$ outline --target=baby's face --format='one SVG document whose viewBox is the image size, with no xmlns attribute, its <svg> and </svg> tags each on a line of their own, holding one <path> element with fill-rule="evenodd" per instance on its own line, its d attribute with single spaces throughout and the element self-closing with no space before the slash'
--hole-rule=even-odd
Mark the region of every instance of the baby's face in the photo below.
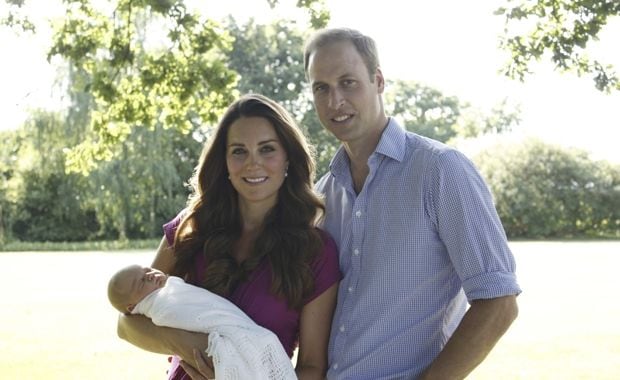
<svg viewBox="0 0 620 380">
<path fill-rule="evenodd" d="M 135 265 L 128 268 L 125 277 L 125 286 L 129 287 L 130 303 L 134 305 L 136 304 L 149 294 L 155 290 L 161 288 L 165 285 L 168 276 L 158 270 L 152 268 Z"/>
</svg>

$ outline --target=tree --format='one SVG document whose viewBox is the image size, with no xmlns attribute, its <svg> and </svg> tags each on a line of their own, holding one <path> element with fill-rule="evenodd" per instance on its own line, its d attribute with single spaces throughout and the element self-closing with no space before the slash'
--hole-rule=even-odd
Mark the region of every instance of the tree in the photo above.
<svg viewBox="0 0 620 380">
<path fill-rule="evenodd" d="M 498 212 L 509 237 L 514 238 L 560 238 L 594 236 L 620 236 L 620 166 L 591 160 L 586 152 L 554 146 L 537 140 L 528 140 L 523 143 L 509 145 L 501 144 L 479 154 L 474 159 L 487 181 L 493 193 Z"/>
<path fill-rule="evenodd" d="M 12 216 L 15 210 L 15 204 L 14 200 L 16 197 L 15 180 L 20 142 L 21 138 L 16 131 L 0 131 L 0 141 L 4 142 L 0 146 L 0 246 L 11 238 L 12 220 Z"/>
<path fill-rule="evenodd" d="M 108 238 L 126 239 L 131 238 L 153 238 L 161 235 L 161 225 L 172 218 L 185 205 L 189 191 L 184 185 L 191 175 L 197 163 L 202 144 L 191 136 L 174 129 L 165 129 L 158 125 L 152 130 L 144 129 L 136 130 L 122 143 L 121 154 L 108 161 L 102 162 L 88 176 L 90 186 L 88 201 L 97 212 L 97 218 L 102 228 L 102 235 Z"/>
<path fill-rule="evenodd" d="M 306 37 L 297 27 L 295 21 L 283 20 L 277 20 L 267 25 L 256 24 L 253 19 L 242 25 L 238 25 L 234 18 L 229 17 L 226 23 L 226 29 L 234 39 L 229 57 L 230 65 L 239 75 L 237 89 L 242 93 L 254 92 L 266 95 L 285 106 L 292 114 L 299 113 L 298 100 L 305 85 L 302 48 Z"/>
<path fill-rule="evenodd" d="M 598 35 L 609 19 L 620 14 L 620 2 L 616 0 L 507 0 L 507 5 L 496 10 L 496 14 L 505 16 L 505 29 L 500 46 L 511 54 L 510 60 L 503 69 L 505 75 L 523 81 L 533 60 L 540 60 L 547 52 L 558 70 L 575 72 L 579 75 L 588 74 L 593 76 L 596 88 L 602 91 L 620 90 L 620 81 L 612 66 L 589 58 L 586 53 L 588 43 L 593 40 L 597 40 Z M 523 27 L 533 26 L 528 32 L 521 32 Z M 513 33 L 513 28 L 519 30 Z"/>
<path fill-rule="evenodd" d="M 397 80 L 388 82 L 385 99 L 387 113 L 399 118 L 405 128 L 418 134 L 444 142 L 456 136 L 456 132 L 453 128 L 460 115 L 460 103 L 457 97 L 444 96 L 440 91 L 415 82 Z"/>
<path fill-rule="evenodd" d="M 486 113 L 460 100 L 454 96 L 446 96 L 439 90 L 411 81 L 396 80 L 388 82 L 385 95 L 385 105 L 387 113 L 397 118 L 407 130 L 446 143 L 451 143 L 458 138 L 469 138 L 491 133 L 501 133 L 509 131 L 520 122 L 520 111 L 517 107 L 511 109 L 505 100 L 493 108 L 490 113 Z"/>
<path fill-rule="evenodd" d="M 5 0 L 5 3 L 10 7 L 5 17 L 0 18 L 0 24 L 8 27 L 18 32 L 22 32 L 35 33 L 35 26 L 28 18 L 23 11 L 23 7 L 25 0 Z"/>
<path fill-rule="evenodd" d="M 111 14 L 95 8 L 88 1 L 68 1 L 66 18 L 57 28 L 49 55 L 62 57 L 78 70 L 84 72 L 89 80 L 83 89 L 94 99 L 90 116 L 90 129 L 94 132 L 83 142 L 71 149 L 68 157 L 71 168 L 86 174 L 95 167 L 97 161 L 108 160 L 121 153 L 122 142 L 137 128 L 150 128 L 159 123 L 166 127 L 190 133 L 196 126 L 215 123 L 220 113 L 234 98 L 235 73 L 226 67 L 226 55 L 230 47 L 230 37 L 217 23 L 188 12 L 182 2 L 152 0 L 146 1 L 117 0 Z M 164 41 L 155 48 L 146 50 L 149 42 L 145 37 L 147 26 L 168 26 L 165 36 L 158 36 Z"/>
<path fill-rule="evenodd" d="M 62 148 L 75 143 L 75 137 L 65 127 L 64 119 L 60 114 L 44 111 L 34 111 L 21 129 L 15 132 L 15 144 L 8 156 L 13 165 L 7 181 L 7 199 L 12 205 L 9 225 L 12 236 L 21 240 L 34 241 L 65 241 L 84 240 L 95 236 L 99 229 L 94 210 L 85 203 L 88 186 L 87 179 L 79 175 L 65 173 L 65 162 Z"/>
<path fill-rule="evenodd" d="M 198 126 L 187 132 L 173 128 L 165 128 L 163 123 L 157 122 L 149 128 L 136 128 L 123 140 L 117 144 L 118 152 L 108 160 L 103 160 L 87 172 L 89 186 L 83 197 L 88 206 L 95 210 L 100 229 L 97 237 L 109 239 L 146 238 L 160 236 L 162 223 L 170 219 L 185 203 L 188 193 L 183 183 L 190 177 L 199 156 L 201 144 L 194 136 L 198 131 Z M 94 100 L 93 94 L 86 89 L 92 80 L 90 73 L 69 63 L 68 70 L 68 92 L 71 102 L 63 127 L 78 137 L 78 142 L 93 133 L 88 127 Z M 137 43 L 144 44 L 144 40 L 138 38 Z M 67 146 L 76 146 L 76 142 Z"/>
</svg>

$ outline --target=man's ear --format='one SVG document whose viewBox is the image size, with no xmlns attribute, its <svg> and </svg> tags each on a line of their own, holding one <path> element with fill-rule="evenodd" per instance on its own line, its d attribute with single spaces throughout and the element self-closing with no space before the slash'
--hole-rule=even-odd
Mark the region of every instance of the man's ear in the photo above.
<svg viewBox="0 0 620 380">
<path fill-rule="evenodd" d="M 377 85 L 378 91 L 381 95 L 384 91 L 385 87 L 385 80 L 381 70 L 378 66 L 375 73 L 375 80 Z"/>
<path fill-rule="evenodd" d="M 127 305 L 126 310 L 127 308 L 127 313 L 130 314 L 133 310 L 135 308 L 135 304 L 129 304 L 131 305 Z"/>
</svg>

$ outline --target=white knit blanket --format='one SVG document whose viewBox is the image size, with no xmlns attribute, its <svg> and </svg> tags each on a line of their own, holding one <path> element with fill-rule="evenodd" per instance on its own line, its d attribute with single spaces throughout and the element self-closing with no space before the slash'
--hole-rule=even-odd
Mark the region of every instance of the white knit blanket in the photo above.
<svg viewBox="0 0 620 380">
<path fill-rule="evenodd" d="M 230 301 L 206 290 L 186 283 L 181 278 L 169 276 L 166 286 L 150 294 L 133 309 L 132 314 L 142 314 L 150 318 L 157 325 L 210 334 L 206 354 L 213 358 L 216 380 L 230 380 L 263 379 L 267 380 L 284 379 L 297 379 L 291 362 L 276 335 L 270 331 L 258 325 Z"/>
</svg>

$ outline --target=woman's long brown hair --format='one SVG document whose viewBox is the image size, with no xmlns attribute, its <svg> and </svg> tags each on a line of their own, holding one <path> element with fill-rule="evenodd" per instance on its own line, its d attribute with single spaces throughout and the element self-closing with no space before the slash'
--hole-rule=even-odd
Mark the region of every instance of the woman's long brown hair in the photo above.
<svg viewBox="0 0 620 380">
<path fill-rule="evenodd" d="M 315 226 L 324 213 L 324 205 L 312 189 L 315 164 L 310 147 L 289 113 L 281 106 L 267 97 L 251 93 L 240 98 L 229 107 L 218 126 L 209 144 L 205 145 L 198 165 L 190 182 L 193 192 L 188 201 L 187 211 L 176 233 L 174 247 L 176 263 L 172 274 L 183 277 L 193 272 L 196 254 L 204 254 L 206 264 L 203 287 L 220 295 L 228 295 L 239 282 L 244 280 L 265 256 L 269 259 L 273 275 L 271 292 L 287 300 L 289 308 L 300 309 L 303 305 L 304 299 L 310 295 L 314 287 L 313 275 L 310 265 L 323 246 L 322 236 Z M 277 203 L 267 214 L 263 224 L 263 229 L 255 243 L 251 257 L 238 265 L 231 254 L 233 245 L 241 235 L 241 222 L 237 192 L 229 181 L 226 162 L 227 133 L 231 125 L 240 117 L 261 117 L 270 121 L 286 152 L 289 164 L 287 177 L 279 190 Z"/>
</svg>

